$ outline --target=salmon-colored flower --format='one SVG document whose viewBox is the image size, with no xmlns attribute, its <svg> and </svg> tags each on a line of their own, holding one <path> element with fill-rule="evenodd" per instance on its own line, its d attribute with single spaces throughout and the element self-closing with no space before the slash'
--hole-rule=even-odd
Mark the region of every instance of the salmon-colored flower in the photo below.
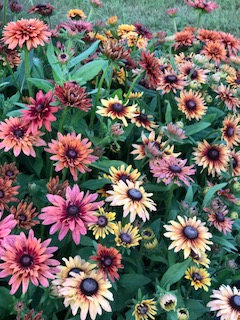
<svg viewBox="0 0 240 320">
<path fill-rule="evenodd" d="M 15 219 L 17 223 L 17 227 L 20 228 L 22 228 L 28 230 L 32 227 L 40 223 L 39 222 L 38 220 L 33 220 L 38 214 L 35 207 L 34 207 L 32 202 L 28 204 L 27 202 L 22 201 L 17 205 L 16 209 L 13 205 L 10 209 L 10 212 L 13 214 Z"/>
<path fill-rule="evenodd" d="M 176 43 L 174 47 L 175 50 L 177 50 L 181 48 L 192 46 L 193 42 L 195 39 L 194 33 L 193 30 L 185 29 L 179 32 L 175 33 L 174 38 L 174 39 Z"/>
<path fill-rule="evenodd" d="M 215 92 L 217 93 L 217 97 L 222 101 L 223 101 L 229 110 L 234 110 L 232 111 L 237 112 L 237 108 L 240 108 L 240 101 L 233 90 L 231 90 L 230 86 L 225 86 L 225 85 L 221 83 L 221 85 L 216 88 Z"/>
<path fill-rule="evenodd" d="M 4 149 L 5 153 L 11 149 L 13 149 L 14 156 L 16 157 L 22 152 L 28 156 L 36 157 L 35 149 L 34 151 L 33 146 L 45 146 L 46 142 L 39 137 L 44 134 L 37 131 L 34 135 L 29 129 L 29 125 L 21 118 L 15 117 L 11 117 L 5 120 L 7 122 L 0 122 L 0 139 L 4 141 L 0 141 L 0 149 Z"/>
<path fill-rule="evenodd" d="M 26 293 L 30 281 L 36 286 L 40 284 L 44 287 L 49 287 L 49 279 L 54 279 L 54 273 L 58 272 L 56 267 L 59 263 L 58 260 L 52 259 L 53 253 L 59 248 L 55 247 L 48 247 L 52 239 L 48 239 L 43 242 L 35 237 L 33 230 L 30 229 L 28 239 L 22 231 L 19 235 L 11 236 L 2 241 L 0 252 L 2 263 L 0 263 L 0 269 L 3 269 L 0 273 L 0 278 L 11 276 L 9 283 L 12 287 L 10 293 L 14 294 L 22 283 L 22 294 Z"/>
<path fill-rule="evenodd" d="M 44 46 L 46 42 L 47 44 L 52 33 L 48 29 L 48 27 L 43 21 L 36 19 L 22 19 L 15 22 L 10 22 L 4 27 L 2 32 L 3 38 L 4 43 L 7 44 L 9 49 L 15 49 L 18 45 L 21 49 L 25 44 L 29 51 L 34 48 L 40 45 Z"/>
<path fill-rule="evenodd" d="M 225 61 L 226 59 L 227 52 L 224 45 L 222 43 L 214 41 L 209 41 L 203 48 L 200 53 L 206 55 L 206 57 L 215 61 L 217 65 L 219 65 L 221 61 Z"/>
<path fill-rule="evenodd" d="M 156 88 L 154 87 L 158 86 L 160 74 L 161 76 L 160 64 L 159 60 L 155 57 L 154 53 L 150 53 L 150 51 L 142 51 L 141 54 L 141 59 L 139 63 L 139 64 L 146 73 L 146 78 L 148 82 L 149 86 Z"/>
<path fill-rule="evenodd" d="M 14 227 L 15 227 L 17 223 L 12 214 L 7 215 L 4 219 L 0 221 L 0 246 L 2 241 L 2 240 L 6 238 L 11 232 Z M 0 220 L 2 216 L 2 211 L 0 211 Z"/>
<path fill-rule="evenodd" d="M 19 200 L 13 196 L 19 195 L 18 194 L 18 188 L 19 190 L 20 186 L 12 186 L 12 183 L 13 181 L 9 179 L 0 178 L 0 211 L 3 211 L 5 207 L 5 209 L 9 210 L 7 203 L 12 202 L 16 202 Z"/>
<path fill-rule="evenodd" d="M 6 163 L 6 162 L 2 165 L 0 165 L 0 177 L 2 177 L 4 179 L 8 179 L 14 182 L 17 180 L 17 177 L 19 173 L 19 171 L 16 166 L 15 162 L 11 163 Z"/>
<path fill-rule="evenodd" d="M 203 0 L 184 0 L 185 4 L 194 8 L 194 9 L 198 9 L 202 10 L 202 11 L 207 13 L 211 12 L 219 7 L 216 3 L 216 2 Z"/>
</svg>

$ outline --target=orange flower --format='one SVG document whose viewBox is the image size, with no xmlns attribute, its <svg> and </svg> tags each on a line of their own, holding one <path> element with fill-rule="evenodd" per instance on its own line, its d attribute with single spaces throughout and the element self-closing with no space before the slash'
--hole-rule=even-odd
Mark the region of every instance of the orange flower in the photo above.
<svg viewBox="0 0 240 320">
<path fill-rule="evenodd" d="M 7 203 L 12 202 L 16 202 L 19 200 L 13 196 L 19 195 L 18 194 L 18 190 L 20 186 L 12 186 L 12 181 L 8 179 L 6 179 L 0 178 L 0 218 L 1 216 L 1 211 L 3 211 L 5 207 L 5 209 L 9 210 Z"/>
<path fill-rule="evenodd" d="M 222 133 L 222 139 L 224 139 L 228 147 L 232 148 L 234 145 L 238 146 L 240 142 L 240 128 L 239 124 L 240 118 L 235 116 L 236 115 L 229 115 L 224 119 L 223 123 L 224 127 L 221 129 Z"/>
<path fill-rule="evenodd" d="M 52 160 L 56 160 L 57 162 L 56 166 L 55 171 L 60 171 L 65 168 L 69 168 L 74 180 L 77 181 L 77 169 L 82 173 L 88 172 L 92 171 L 86 165 L 96 161 L 99 158 L 91 154 L 94 149 L 89 149 L 92 143 L 86 138 L 82 140 L 81 138 L 81 134 L 76 135 L 75 131 L 71 134 L 63 135 L 58 131 L 58 140 L 52 140 L 48 145 L 50 146 L 44 150 L 54 155 L 49 158 Z"/>
<path fill-rule="evenodd" d="M 41 21 L 37 19 L 22 19 L 15 22 L 9 22 L 3 29 L 3 41 L 7 44 L 9 49 L 15 49 L 18 45 L 21 49 L 25 43 L 28 50 L 35 48 L 39 45 L 43 46 L 50 41 L 49 40 L 51 33 L 48 29 L 47 25 Z"/>
<path fill-rule="evenodd" d="M 212 59 L 219 65 L 221 61 L 225 61 L 227 52 L 226 51 L 224 45 L 215 41 L 209 41 L 203 48 L 200 53 L 206 55 L 207 58 Z"/>
<path fill-rule="evenodd" d="M 168 93 L 172 90 L 175 94 L 177 91 L 178 90 L 183 90 L 183 89 L 188 83 L 180 78 L 174 71 L 167 71 L 160 77 L 159 86 L 155 89 L 160 90 L 162 90 L 162 94 Z"/>
<path fill-rule="evenodd" d="M 177 49 L 182 48 L 192 46 L 194 39 L 194 35 L 193 31 L 188 29 L 185 29 L 181 31 L 176 33 L 174 36 L 174 39 L 176 43 L 174 47 L 174 50 L 179 50 Z"/>
</svg>

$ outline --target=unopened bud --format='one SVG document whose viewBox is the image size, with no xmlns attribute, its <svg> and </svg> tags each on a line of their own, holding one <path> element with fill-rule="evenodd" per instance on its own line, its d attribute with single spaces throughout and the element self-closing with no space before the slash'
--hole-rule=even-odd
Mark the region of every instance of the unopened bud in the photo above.
<svg viewBox="0 0 240 320">
<path fill-rule="evenodd" d="M 237 211 L 233 211 L 233 213 L 232 211 L 230 215 L 231 219 L 235 220 L 239 218 L 238 212 Z"/>
</svg>

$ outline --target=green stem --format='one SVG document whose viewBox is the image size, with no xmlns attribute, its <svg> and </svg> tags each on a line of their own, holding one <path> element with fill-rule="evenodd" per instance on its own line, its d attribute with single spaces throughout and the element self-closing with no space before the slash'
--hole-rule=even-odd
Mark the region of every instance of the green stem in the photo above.
<svg viewBox="0 0 240 320">
<path fill-rule="evenodd" d="M 29 61 L 29 52 L 26 46 L 24 47 L 25 57 L 25 72 L 27 80 L 29 95 L 31 97 L 33 97 L 33 93 L 31 84 L 28 79 L 29 78 L 31 78 L 30 72 Z"/>
<path fill-rule="evenodd" d="M 87 21 L 90 21 L 91 17 L 93 13 L 93 7 L 91 7 L 90 10 L 89 15 L 88 13 Z"/>
<path fill-rule="evenodd" d="M 103 73 L 100 79 L 98 86 L 98 90 L 96 96 L 95 102 L 92 112 L 91 111 L 90 122 L 89 126 L 90 130 L 91 130 L 93 126 L 96 112 L 96 109 L 98 102 L 102 85 L 105 79 L 105 77 L 108 71 L 111 64 L 109 63 Z"/>
<path fill-rule="evenodd" d="M 64 318 L 64 320 L 67 320 L 68 319 L 70 314 L 71 314 L 71 308 L 69 308 Z"/>
<path fill-rule="evenodd" d="M 164 218 L 164 222 L 168 223 L 166 222 L 168 222 L 168 217 L 170 210 L 172 200 L 173 196 L 173 192 L 175 188 L 175 186 L 173 182 L 172 185 L 170 188 L 167 201 L 166 202 L 166 210 Z"/>
<path fill-rule="evenodd" d="M 4 0 L 4 2 L 3 7 L 4 5 L 3 10 L 3 24 L 4 26 L 7 22 L 7 0 Z"/>
<path fill-rule="evenodd" d="M 14 74 L 13 70 L 12 69 L 6 56 L 5 55 L 8 69 L 11 74 L 11 76 L 15 85 L 15 86 L 19 92 L 20 94 L 21 92 L 15 77 Z"/>
<path fill-rule="evenodd" d="M 124 101 L 123 104 L 125 104 L 128 99 L 129 96 L 134 86 L 140 78 L 142 76 L 142 72 L 140 73 L 139 73 L 132 83 L 128 91 Z"/>
<path fill-rule="evenodd" d="M 202 15 L 203 14 L 202 10 L 199 12 L 197 26 L 197 31 L 199 29 Z"/>
<path fill-rule="evenodd" d="M 66 179 L 67 172 L 67 168 L 64 168 L 62 171 L 62 182 L 63 184 Z"/>
<path fill-rule="evenodd" d="M 69 108 L 65 107 L 62 113 L 59 123 L 58 132 L 62 132 L 61 131 L 63 127 L 64 121 L 67 115 L 68 109 Z"/>
<path fill-rule="evenodd" d="M 161 98 L 159 93 L 157 90 L 157 98 L 158 112 L 159 121 L 161 122 L 162 121 L 161 108 Z"/>
<path fill-rule="evenodd" d="M 177 29 L 176 20 L 177 19 L 173 18 L 173 24 L 175 33 L 177 33 Z"/>
</svg>

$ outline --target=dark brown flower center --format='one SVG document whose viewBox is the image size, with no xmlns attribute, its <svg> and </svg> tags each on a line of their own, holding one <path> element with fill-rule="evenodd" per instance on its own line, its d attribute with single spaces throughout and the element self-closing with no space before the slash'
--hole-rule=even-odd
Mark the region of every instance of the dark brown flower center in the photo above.
<svg viewBox="0 0 240 320">
<path fill-rule="evenodd" d="M 237 167 L 238 163 L 237 159 L 233 157 L 232 160 L 232 162 L 233 168 Z"/>
<path fill-rule="evenodd" d="M 20 260 L 20 264 L 24 267 L 28 267 L 32 265 L 33 264 L 33 260 L 32 256 L 28 255 L 29 254 L 25 254 L 21 256 Z"/>
<path fill-rule="evenodd" d="M 13 132 L 14 135 L 18 138 L 22 138 L 24 135 L 24 131 L 21 129 L 15 129 Z"/>
<path fill-rule="evenodd" d="M 234 310 L 240 311 L 240 296 L 236 295 L 234 295 L 230 298 L 229 302 L 231 306 Z"/>
<path fill-rule="evenodd" d="M 7 170 L 5 174 L 6 176 L 10 177 L 14 175 L 14 172 L 11 170 Z"/>
<path fill-rule="evenodd" d="M 165 307 L 167 307 L 173 304 L 175 302 L 172 300 L 167 301 L 165 303 Z"/>
<path fill-rule="evenodd" d="M 196 102 L 193 100 L 188 100 L 187 99 L 186 104 L 187 109 L 191 110 L 195 110 L 197 105 L 196 106 Z"/>
<path fill-rule="evenodd" d="M 201 281 L 202 279 L 201 273 L 200 275 L 198 272 L 194 272 L 192 275 L 193 280 L 196 281 Z"/>
<path fill-rule="evenodd" d="M 27 220 L 27 219 L 26 215 L 22 213 L 23 214 L 19 214 L 18 219 L 19 217 L 19 221 L 23 222 Z"/>
<path fill-rule="evenodd" d="M 226 130 L 226 135 L 229 137 L 233 136 L 235 132 L 234 128 L 232 127 L 228 127 Z"/>
<path fill-rule="evenodd" d="M 174 173 L 181 173 L 182 169 L 179 165 L 175 164 L 173 164 L 169 166 L 169 170 Z"/>
<path fill-rule="evenodd" d="M 140 201 L 142 198 L 143 197 L 141 192 L 137 189 L 134 188 L 130 189 L 129 189 L 127 193 L 129 198 L 134 201 Z"/>
<path fill-rule="evenodd" d="M 71 217 L 73 217 L 77 216 L 80 212 L 80 210 L 78 206 L 76 205 L 69 205 L 66 210 L 67 215 Z"/>
<path fill-rule="evenodd" d="M 217 212 L 216 214 L 215 212 L 215 217 L 218 222 L 224 222 L 225 221 L 225 217 L 223 213 L 221 212 Z"/>
<path fill-rule="evenodd" d="M 81 269 L 76 267 L 77 268 L 71 268 L 68 273 L 68 277 L 72 277 L 73 276 L 69 274 L 72 272 L 73 272 L 77 274 L 80 274 L 80 272 L 84 271 L 82 270 Z"/>
<path fill-rule="evenodd" d="M 151 237 L 152 235 L 153 234 L 149 231 L 147 230 L 143 232 L 143 235 L 146 237 Z"/>
<path fill-rule="evenodd" d="M 240 77 L 238 77 L 235 81 L 235 82 L 238 86 L 240 83 Z"/>
<path fill-rule="evenodd" d="M 184 226 L 183 232 L 186 237 L 190 240 L 193 240 L 197 238 L 198 236 L 198 232 L 196 228 L 192 226 L 186 226 L 185 228 Z"/>
<path fill-rule="evenodd" d="M 131 236 L 127 233 L 123 233 L 120 235 L 120 239 L 124 242 L 130 244 L 131 242 Z"/>
<path fill-rule="evenodd" d="M 171 84 L 176 83 L 178 79 L 177 78 L 175 75 L 167 75 L 165 79 L 166 79 L 166 82 Z"/>
<path fill-rule="evenodd" d="M 187 315 L 187 312 L 185 310 L 181 309 L 179 311 L 180 314 Z"/>
<path fill-rule="evenodd" d="M 5 194 L 4 195 L 4 191 L 0 190 L 0 198 L 3 198 Z"/>
<path fill-rule="evenodd" d="M 66 153 L 67 157 L 71 159 L 76 159 L 78 155 L 75 149 L 68 149 Z"/>
<path fill-rule="evenodd" d="M 102 261 L 102 264 L 107 267 L 111 266 L 112 264 L 112 258 L 109 256 L 105 256 Z"/>
<path fill-rule="evenodd" d="M 207 157 L 208 156 L 210 160 L 215 160 L 219 159 L 219 155 L 220 155 L 218 150 L 215 148 L 213 147 L 209 149 L 207 153 Z"/>
<path fill-rule="evenodd" d="M 196 70 L 192 70 L 191 68 L 190 72 L 191 76 L 190 76 L 192 80 L 196 79 L 198 75 L 197 71 Z"/>
<path fill-rule="evenodd" d="M 108 224 L 108 220 L 104 215 L 103 217 L 102 215 L 98 217 L 98 219 L 97 223 L 99 227 L 104 227 Z"/>
<path fill-rule="evenodd" d="M 126 183 L 127 180 L 130 180 L 129 176 L 125 174 L 122 174 L 119 178 L 119 182 L 121 180 Z"/>
<path fill-rule="evenodd" d="M 113 190 L 113 188 L 112 184 L 105 184 L 103 188 L 104 188 L 105 191 L 109 191 Z"/>
<path fill-rule="evenodd" d="M 111 106 L 111 108 L 114 112 L 119 113 L 120 113 L 124 110 L 124 106 L 120 103 L 113 103 Z"/>
<path fill-rule="evenodd" d="M 146 122 L 148 119 L 147 115 L 142 113 L 140 113 L 138 117 L 139 120 L 143 122 Z"/>
<path fill-rule="evenodd" d="M 91 296 L 97 293 L 99 286 L 96 280 L 92 278 L 86 278 L 81 282 L 80 287 L 81 292 L 87 296 Z"/>
<path fill-rule="evenodd" d="M 160 143 L 159 143 L 155 141 L 156 142 L 153 142 L 152 146 L 156 148 L 156 149 L 160 151 L 161 150 L 161 146 Z"/>
<path fill-rule="evenodd" d="M 42 104 L 38 104 L 35 108 L 36 112 L 40 113 L 41 112 L 44 110 L 45 106 Z"/>
<path fill-rule="evenodd" d="M 138 313 L 141 315 L 146 315 L 148 311 L 148 306 L 147 306 L 144 304 L 143 304 L 139 306 L 138 306 L 137 310 L 138 308 Z"/>
</svg>

